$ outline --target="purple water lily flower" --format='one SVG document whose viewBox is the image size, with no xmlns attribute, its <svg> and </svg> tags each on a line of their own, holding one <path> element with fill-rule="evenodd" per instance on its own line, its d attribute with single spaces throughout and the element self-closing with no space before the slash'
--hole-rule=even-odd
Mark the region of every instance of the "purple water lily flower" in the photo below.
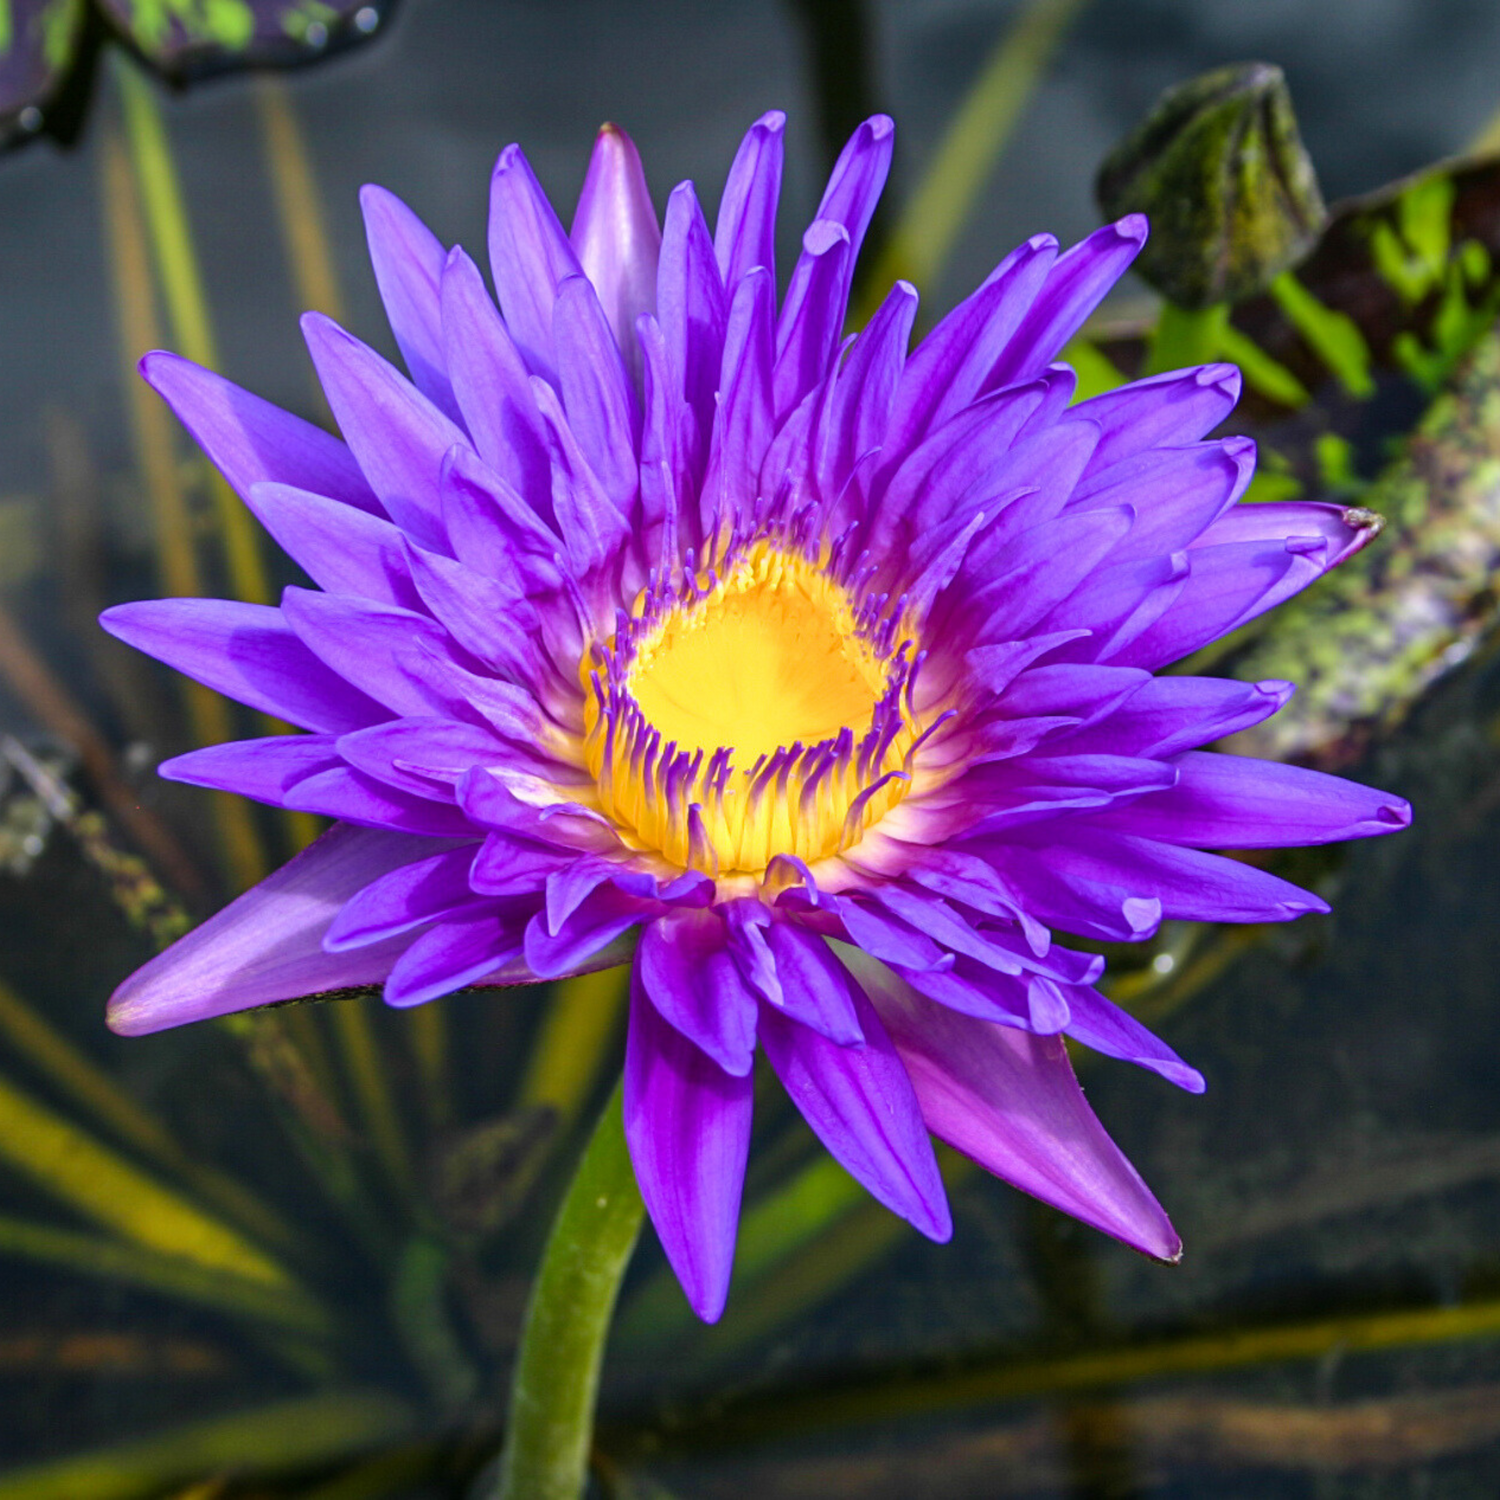
<svg viewBox="0 0 1500 1500">
<path fill-rule="evenodd" d="M 839 159 L 778 307 L 773 251 L 784 117 L 768 113 L 743 140 L 711 231 L 689 182 L 672 191 L 660 230 L 634 146 L 613 126 L 601 132 L 571 230 L 565 233 L 518 147 L 502 152 L 492 180 L 489 250 L 498 310 L 475 264 L 375 187 L 363 199 L 375 273 L 411 380 L 323 316 L 303 324 L 342 442 L 169 353 L 148 355 L 143 371 L 315 588 L 287 588 L 280 607 L 180 598 L 124 605 L 103 617 L 110 631 L 207 685 L 309 732 L 197 750 L 165 764 L 163 775 L 340 820 L 319 842 L 129 979 L 111 1001 L 111 1025 L 133 1034 L 305 994 L 378 983 L 390 1005 L 414 1006 L 466 986 L 557 978 L 633 956 L 624 1109 L 631 1154 L 655 1228 L 695 1310 L 715 1319 L 726 1299 L 749 1136 L 757 1043 L 819 1138 L 871 1194 L 937 1241 L 952 1231 L 931 1134 L 998 1175 L 1156 1258 L 1180 1253 L 1168 1218 L 1083 1101 L 1063 1036 L 1199 1091 L 1201 1076 L 1094 988 L 1103 960 L 1056 944 L 1051 929 L 1111 941 L 1147 938 L 1163 918 L 1268 922 L 1326 909 L 1319 897 L 1213 850 L 1310 844 L 1387 832 L 1410 821 L 1403 801 L 1327 775 L 1200 749 L 1277 711 L 1292 685 L 1152 674 L 1296 593 L 1369 539 L 1366 521 L 1333 505 L 1240 503 L 1254 460 L 1248 440 L 1200 441 L 1234 405 L 1240 380 L 1226 364 L 1162 375 L 1080 403 L 1059 351 L 1139 251 L 1147 226 L 1129 217 L 1062 253 L 1051 236 L 1028 240 L 910 351 L 916 292 L 899 282 L 858 335 L 843 336 L 853 266 L 891 159 L 892 122 L 867 121 Z"/>
</svg>

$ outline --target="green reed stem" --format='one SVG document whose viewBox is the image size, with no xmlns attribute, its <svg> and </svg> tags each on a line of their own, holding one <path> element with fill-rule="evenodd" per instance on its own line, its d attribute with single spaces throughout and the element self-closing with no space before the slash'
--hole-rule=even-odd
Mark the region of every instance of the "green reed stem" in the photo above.
<svg viewBox="0 0 1500 1500">
<path fill-rule="evenodd" d="M 123 104 L 127 139 L 156 265 L 177 349 L 186 357 L 215 370 L 220 367 L 204 283 L 168 134 L 152 85 L 134 64 L 120 59 L 115 70 Z M 247 602 L 270 603 L 274 599 L 253 520 L 223 477 L 215 469 L 210 475 L 208 488 L 224 550 L 230 586 L 236 597 Z M 295 848 L 311 843 L 321 829 L 317 817 L 289 810 L 283 817 Z M 265 720 L 270 732 L 287 732 L 288 727 L 269 717 Z"/>
<path fill-rule="evenodd" d="M 1151 375 L 1213 362 L 1218 357 L 1224 331 L 1228 323 L 1228 303 L 1220 303 L 1201 310 L 1187 310 L 1167 301 L 1163 305 L 1147 351 L 1144 374 Z"/>
<path fill-rule="evenodd" d="M 585 1484 L 601 1363 L 619 1285 L 634 1248 L 645 1212 L 623 1133 L 623 1085 L 612 1093 L 554 1222 L 531 1295 L 513 1377 L 504 1451 L 494 1500 L 579 1500 Z"/>
<path fill-rule="evenodd" d="M 188 1425 L 93 1452 L 77 1454 L 0 1474 L 0 1500 L 140 1500 L 173 1492 L 173 1486 L 223 1473 L 263 1476 L 321 1468 L 368 1451 L 410 1429 L 414 1415 L 404 1403 L 384 1392 L 350 1389 L 295 1398 Z"/>
</svg>

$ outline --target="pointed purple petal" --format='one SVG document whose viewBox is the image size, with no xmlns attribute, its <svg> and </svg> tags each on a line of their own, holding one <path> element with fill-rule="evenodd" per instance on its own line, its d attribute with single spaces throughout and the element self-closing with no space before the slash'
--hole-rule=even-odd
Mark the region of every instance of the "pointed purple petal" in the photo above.
<svg viewBox="0 0 1500 1500">
<path fill-rule="evenodd" d="M 616 125 L 606 123 L 598 133 L 572 225 L 570 240 L 584 273 L 594 285 L 607 320 L 629 369 L 639 372 L 640 359 L 635 329 L 638 317 L 655 311 L 657 266 L 662 237 L 639 156 L 632 139 Z"/>
<path fill-rule="evenodd" d="M 389 718 L 388 711 L 322 663 L 294 633 L 279 609 L 267 606 L 209 599 L 167 599 L 118 605 L 104 612 L 99 621 L 109 633 L 207 686 L 253 708 L 313 731 L 341 733 Z"/>
<path fill-rule="evenodd" d="M 339 826 L 132 975 L 111 997 L 108 1020 L 111 1028 L 123 1035 L 139 1035 L 264 1004 L 384 981 L 403 945 L 402 941 L 373 945 L 350 954 L 329 954 L 322 949 L 322 937 L 342 904 L 372 879 L 444 847 L 427 838 Z"/>
<path fill-rule="evenodd" d="M 1063 1041 L 964 1017 L 920 997 L 875 965 L 862 964 L 855 970 L 883 1019 L 915 1089 L 928 1129 L 996 1175 L 1148 1255 L 1171 1262 L 1181 1255 L 1181 1243 L 1160 1206 L 1089 1108 L 1073 1076 Z"/>
<path fill-rule="evenodd" d="M 785 115 L 780 111 L 770 111 L 757 121 L 743 139 L 727 177 L 716 220 L 714 248 L 724 287 L 732 294 L 749 270 L 762 266 L 775 277 L 775 222 L 783 168 Z"/>
<path fill-rule="evenodd" d="M 754 1088 L 751 1076 L 733 1077 L 661 1017 L 644 993 L 637 968 L 633 973 L 624 1083 L 624 1127 L 637 1180 L 658 1237 L 693 1309 L 704 1321 L 717 1322 L 727 1300 L 749 1142 Z"/>
<path fill-rule="evenodd" d="M 416 388 L 456 423 L 461 420 L 445 362 L 439 289 L 446 253 L 438 240 L 404 202 L 380 186 L 367 185 L 359 192 L 371 261 L 393 335 Z"/>
<path fill-rule="evenodd" d="M 444 455 L 451 448 L 466 441 L 462 431 L 385 360 L 320 313 L 308 313 L 301 319 L 304 335 L 321 383 L 345 439 L 385 510 L 401 528 L 428 547 L 443 547 L 443 535 L 438 499 L 438 480 Z"/>
<path fill-rule="evenodd" d="M 556 369 L 552 339 L 553 306 L 558 285 L 565 277 L 583 273 L 576 254 L 521 149 L 511 144 L 501 152 L 492 176 L 488 239 L 491 270 L 503 316 L 532 373 L 551 379 Z"/>
<path fill-rule="evenodd" d="M 941 1176 L 913 1087 L 877 1013 L 856 987 L 852 990 L 864 1043 L 839 1046 L 767 1006 L 762 1011 L 761 1038 L 769 1060 L 806 1121 L 836 1160 L 880 1202 L 936 1242 L 949 1240 L 953 1228 Z"/>
</svg>

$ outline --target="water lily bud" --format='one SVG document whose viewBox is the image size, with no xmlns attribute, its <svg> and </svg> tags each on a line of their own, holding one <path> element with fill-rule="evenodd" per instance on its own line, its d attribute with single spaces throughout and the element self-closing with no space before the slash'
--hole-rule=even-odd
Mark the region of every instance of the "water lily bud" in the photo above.
<svg viewBox="0 0 1500 1500">
<path fill-rule="evenodd" d="M 1170 301 L 1189 310 L 1252 296 L 1309 250 L 1328 217 L 1312 164 L 1300 137 L 1282 69 L 1272 64 L 1248 63 L 1222 67 L 1166 91 L 1141 125 L 1105 160 L 1096 181 L 1096 199 L 1108 219 L 1143 211 L 1151 222 L 1151 236 L 1134 268 Z"/>
</svg>

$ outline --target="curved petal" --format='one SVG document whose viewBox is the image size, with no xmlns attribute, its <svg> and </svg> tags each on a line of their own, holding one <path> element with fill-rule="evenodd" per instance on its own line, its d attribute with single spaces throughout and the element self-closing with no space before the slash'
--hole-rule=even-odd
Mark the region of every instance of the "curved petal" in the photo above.
<svg viewBox="0 0 1500 1500">
<path fill-rule="evenodd" d="M 661 1017 L 645 993 L 638 967 L 633 971 L 624 1081 L 624 1123 L 629 1150 L 643 1198 L 665 1252 L 695 1312 L 707 1322 L 718 1321 L 727 1299 L 750 1134 L 754 1088 L 752 1076 L 733 1077 Z"/>
<path fill-rule="evenodd" d="M 406 944 L 402 937 L 347 953 L 326 953 L 322 939 L 337 912 L 358 890 L 386 872 L 456 845 L 419 836 L 338 825 L 277 871 L 138 970 L 117 989 L 109 1002 L 108 1023 L 118 1034 L 138 1035 L 275 1002 L 383 982 Z"/>
<path fill-rule="evenodd" d="M 1181 1256 L 1181 1242 L 1157 1201 L 1089 1108 L 1076 1081 L 1061 1037 L 1043 1036 L 962 1016 L 920 997 L 879 966 L 852 957 L 850 963 L 881 1016 L 911 1080 L 929 1130 L 997 1176 L 1158 1260 L 1174 1261 Z"/>
<path fill-rule="evenodd" d="M 638 316 L 655 312 L 657 267 L 662 237 L 637 149 L 629 136 L 615 124 L 605 124 L 598 133 L 571 229 L 570 240 L 585 275 L 591 280 L 625 362 L 639 377 L 640 355 L 635 329 Z"/>
<path fill-rule="evenodd" d="M 762 1011 L 760 1036 L 768 1058 L 807 1123 L 838 1162 L 880 1202 L 910 1223 L 929 1238 L 942 1243 L 952 1236 L 952 1221 L 936 1159 L 910 1079 L 873 1007 L 854 985 L 853 997 L 864 1042 L 839 1046 L 766 1005 Z"/>
</svg>

